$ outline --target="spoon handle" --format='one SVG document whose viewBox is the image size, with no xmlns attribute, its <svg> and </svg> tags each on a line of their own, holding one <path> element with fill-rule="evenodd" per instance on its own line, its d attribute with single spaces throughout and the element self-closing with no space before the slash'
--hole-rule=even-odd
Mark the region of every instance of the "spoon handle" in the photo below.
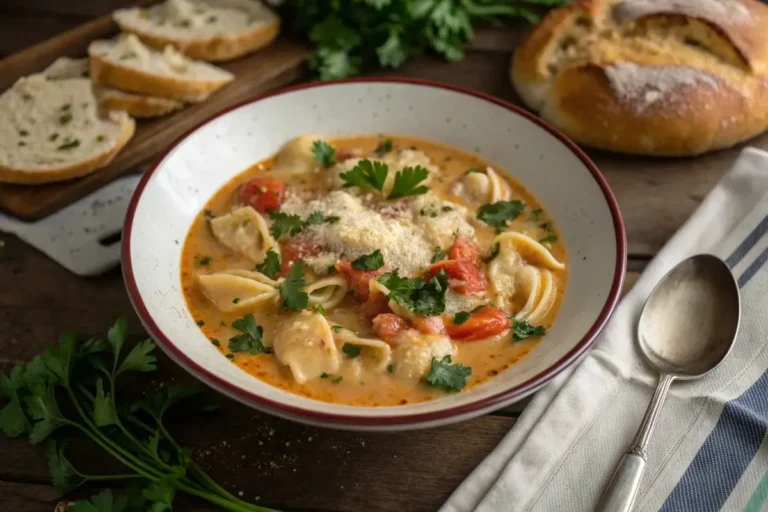
<svg viewBox="0 0 768 512">
<path fill-rule="evenodd" d="M 650 438 L 658 419 L 667 393 L 675 377 L 670 375 L 662 375 L 634 439 L 629 449 L 622 458 L 613 475 L 611 480 L 603 494 L 595 512 L 630 512 L 646 465 L 647 455 L 646 451 Z"/>
</svg>

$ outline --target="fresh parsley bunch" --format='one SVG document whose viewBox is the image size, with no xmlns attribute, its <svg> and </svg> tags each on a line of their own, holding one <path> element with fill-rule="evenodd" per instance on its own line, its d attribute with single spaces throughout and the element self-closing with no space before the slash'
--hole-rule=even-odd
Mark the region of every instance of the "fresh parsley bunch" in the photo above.
<svg viewBox="0 0 768 512">
<path fill-rule="evenodd" d="M 49 347 L 29 363 L 18 365 L 8 375 L 0 374 L 0 399 L 6 402 L 0 412 L 0 429 L 8 437 L 27 436 L 31 443 L 44 445 L 54 486 L 62 494 L 90 481 L 127 480 L 143 482 L 143 486 L 135 488 L 116 498 L 108 489 L 88 500 L 77 502 L 69 511 L 74 512 L 170 512 L 175 493 L 179 491 L 191 494 L 232 512 L 259 512 L 271 510 L 239 500 L 220 486 L 193 461 L 189 450 L 179 445 L 166 428 L 164 419 L 169 408 L 181 402 L 207 409 L 199 399 L 189 400 L 199 394 L 198 389 L 177 385 L 167 386 L 135 402 L 118 399 L 117 383 L 128 373 L 152 373 L 156 368 L 156 358 L 152 355 L 155 345 L 148 339 L 128 348 L 126 344 L 126 321 L 119 318 L 107 334 L 107 340 L 88 338 L 74 334 L 63 335 L 58 344 Z M 68 460 L 63 435 L 75 432 L 85 435 L 126 469 L 121 474 L 88 474 L 77 468 Z"/>
<path fill-rule="evenodd" d="M 287 0 L 283 7 L 295 31 L 315 44 L 315 51 L 309 64 L 322 80 L 358 75 L 363 67 L 376 63 L 382 67 L 397 68 L 409 58 L 431 50 L 450 61 L 463 59 L 465 46 L 473 37 L 473 24 L 482 21 L 491 21 L 512 17 L 521 17 L 534 24 L 539 18 L 539 6 L 556 6 L 564 4 L 570 0 Z"/>
</svg>

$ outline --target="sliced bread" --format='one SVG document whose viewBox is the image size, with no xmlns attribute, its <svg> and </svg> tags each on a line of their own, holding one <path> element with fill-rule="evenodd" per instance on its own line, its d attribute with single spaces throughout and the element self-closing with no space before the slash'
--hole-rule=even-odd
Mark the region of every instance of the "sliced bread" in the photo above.
<svg viewBox="0 0 768 512">
<path fill-rule="evenodd" d="M 180 109 L 184 107 L 185 103 L 178 100 L 125 92 L 112 88 L 94 85 L 94 92 L 98 101 L 99 107 L 105 110 L 120 110 L 125 111 L 133 117 L 146 118 L 161 116 Z M 58 59 L 43 72 L 47 77 L 54 79 L 82 77 L 89 77 L 89 59 L 74 59 L 63 57 Z"/>
<path fill-rule="evenodd" d="M 179 53 L 172 46 L 167 46 L 161 51 L 148 48 L 133 34 L 123 34 L 112 40 L 103 40 L 92 42 L 88 49 L 90 60 L 90 76 L 95 84 L 127 91 L 190 102 L 200 102 L 205 100 L 211 93 L 233 80 L 234 76 L 227 71 L 205 62 L 191 60 Z"/>
<path fill-rule="evenodd" d="M 54 78 L 36 74 L 19 80 L 0 96 L 0 166 L 0 182 L 35 184 L 67 180 L 85 175 L 108 164 L 134 134 L 135 122 L 124 112 L 111 112 L 107 115 L 100 115 L 90 81 L 86 78 Z"/>
<path fill-rule="evenodd" d="M 271 43 L 279 33 L 280 18 L 258 0 L 168 0 L 163 3 L 144 9 L 137 7 L 118 10 L 112 16 L 123 31 L 135 34 L 147 44 L 159 48 L 171 44 L 189 57 L 209 61 L 224 61 L 233 59 L 257 50 Z"/>
</svg>

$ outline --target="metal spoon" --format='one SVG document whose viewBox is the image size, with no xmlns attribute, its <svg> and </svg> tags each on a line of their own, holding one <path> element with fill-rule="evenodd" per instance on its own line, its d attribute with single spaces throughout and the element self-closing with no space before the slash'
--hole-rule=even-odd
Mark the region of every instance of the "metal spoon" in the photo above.
<svg viewBox="0 0 768 512">
<path fill-rule="evenodd" d="M 671 383 L 676 379 L 689 380 L 704 376 L 720 365 L 730 351 L 738 332 L 740 316 L 740 299 L 738 286 L 727 265 L 717 257 L 710 255 L 697 255 L 683 261 L 670 271 L 655 287 L 644 306 L 638 326 L 638 339 L 641 351 L 650 365 L 659 371 L 660 377 L 658 385 L 631 446 L 620 462 L 597 507 L 598 512 L 625 512 L 631 510 L 647 460 L 646 449 Z"/>
</svg>

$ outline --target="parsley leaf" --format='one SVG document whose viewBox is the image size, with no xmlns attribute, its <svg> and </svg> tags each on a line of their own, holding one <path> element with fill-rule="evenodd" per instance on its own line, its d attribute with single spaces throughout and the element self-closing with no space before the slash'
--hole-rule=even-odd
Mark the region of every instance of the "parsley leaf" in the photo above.
<svg viewBox="0 0 768 512">
<path fill-rule="evenodd" d="M 393 150 L 393 141 L 391 138 L 387 138 L 378 144 L 374 151 L 374 152 L 378 157 L 382 157 Z"/>
<path fill-rule="evenodd" d="M 335 333 L 339 333 L 342 331 L 343 327 L 339 325 L 334 325 L 333 327 L 332 325 L 332 329 Z"/>
<path fill-rule="evenodd" d="M 396 173 L 394 184 L 391 192 L 387 199 L 396 199 L 404 197 L 423 194 L 428 191 L 428 187 L 417 185 L 428 177 L 430 171 L 418 165 L 414 167 L 406 167 Z"/>
<path fill-rule="evenodd" d="M 361 352 L 361 346 L 352 345 L 348 343 L 345 343 L 342 348 L 342 350 L 348 357 L 353 358 L 358 357 Z"/>
<path fill-rule="evenodd" d="M 445 295 L 448 285 L 448 278 L 443 269 L 439 273 L 426 282 L 419 278 L 406 278 L 399 276 L 397 270 L 383 275 L 377 280 L 389 289 L 389 298 L 393 299 L 402 306 L 422 316 L 434 316 L 443 313 L 445 309 Z"/>
<path fill-rule="evenodd" d="M 46 442 L 44 447 L 48 462 L 48 466 L 53 482 L 53 484 L 57 492 L 64 494 L 76 488 L 84 483 L 86 479 L 79 475 L 64 454 L 66 443 L 58 443 L 52 439 Z"/>
<path fill-rule="evenodd" d="M 335 164 L 335 149 L 329 144 L 321 140 L 315 140 L 312 145 L 312 150 L 317 163 L 325 167 L 329 167 Z"/>
<path fill-rule="evenodd" d="M 96 393 L 94 401 L 94 409 L 93 416 L 95 424 L 100 427 L 117 424 L 117 412 L 114 406 L 109 393 L 104 393 L 103 383 L 102 379 L 98 379 L 96 387 Z"/>
<path fill-rule="evenodd" d="M 19 391 L 24 385 L 25 367 L 21 365 L 16 365 L 11 372 L 10 377 L 0 373 L 0 397 L 4 397 L 8 399 L 6 405 L 0 412 L 0 429 L 8 437 L 17 437 L 23 434 L 29 433 L 31 427 L 22 407 L 21 401 L 19 397 Z"/>
<path fill-rule="evenodd" d="M 136 344 L 123 361 L 116 373 L 118 375 L 126 371 L 150 372 L 156 370 L 156 357 L 150 353 L 155 349 L 154 343 L 147 339 Z"/>
<path fill-rule="evenodd" d="M 500 251 L 500 243 L 496 242 L 492 248 L 492 249 L 488 256 L 487 256 L 482 260 L 486 263 L 490 262 L 497 257 Z"/>
<path fill-rule="evenodd" d="M 477 218 L 485 223 L 498 229 L 506 227 L 508 221 L 516 219 L 522 212 L 525 207 L 524 203 L 518 200 L 504 201 L 490 204 L 486 204 L 480 207 L 477 212 Z"/>
<path fill-rule="evenodd" d="M 551 244 L 555 243 L 558 239 L 558 237 L 554 235 L 550 235 L 548 236 L 543 238 L 539 240 L 539 243 L 544 244 Z"/>
<path fill-rule="evenodd" d="M 431 260 L 431 263 L 436 263 L 445 259 L 446 259 L 446 255 L 445 252 L 438 247 L 436 247 L 435 250 L 434 254 Z"/>
<path fill-rule="evenodd" d="M 283 298 L 283 308 L 291 311 L 298 312 L 308 307 L 309 298 L 308 295 L 304 290 L 306 284 L 304 276 L 304 262 L 300 260 L 293 265 L 286 279 L 278 287 L 280 294 Z"/>
<path fill-rule="evenodd" d="M 543 211 L 540 207 L 531 211 L 530 214 L 529 220 L 533 222 L 536 222 L 540 220 L 540 215 L 541 215 Z"/>
<path fill-rule="evenodd" d="M 464 388 L 467 382 L 467 378 L 473 373 L 470 367 L 459 364 L 451 364 L 451 356 L 447 355 L 440 361 L 434 357 L 432 358 L 430 370 L 426 377 L 426 382 L 431 385 L 442 389 L 449 392 L 457 392 Z"/>
<path fill-rule="evenodd" d="M 351 265 L 355 270 L 368 271 L 377 270 L 384 265 L 384 259 L 381 250 L 377 249 L 373 252 L 359 257 L 352 261 Z"/>
<path fill-rule="evenodd" d="M 339 376 L 331 381 L 333 382 L 331 383 L 335 384 L 339 384 L 343 379 L 343 377 L 341 376 Z"/>
<path fill-rule="evenodd" d="M 33 426 L 29 438 L 33 444 L 37 444 L 43 441 L 52 433 L 59 428 L 70 423 L 63 416 L 58 407 L 54 393 L 53 385 L 47 384 L 31 389 L 31 396 L 26 397 L 26 409 L 29 414 L 30 419 L 34 420 Z"/>
<path fill-rule="evenodd" d="M 453 318 L 453 324 L 456 325 L 460 325 L 466 322 L 470 317 L 470 313 L 469 313 L 465 311 L 460 311 L 455 314 Z"/>
<path fill-rule="evenodd" d="M 252 354 L 259 354 L 265 351 L 262 339 L 263 331 L 262 327 L 257 324 L 255 320 L 254 315 L 250 313 L 232 322 L 232 327 L 241 333 L 229 339 L 229 349 L 231 353 L 242 352 L 248 352 Z"/>
<path fill-rule="evenodd" d="M 513 319 L 513 341 L 519 341 L 524 340 L 529 338 L 542 336 L 546 334 L 546 329 L 542 326 L 536 326 L 521 320 Z"/>
<path fill-rule="evenodd" d="M 260 264 L 256 265 L 256 270 L 265 275 L 271 279 L 275 279 L 280 272 L 281 266 L 278 254 L 272 247 L 267 252 L 264 261 Z"/>
<path fill-rule="evenodd" d="M 356 186 L 362 189 L 373 189 L 381 191 L 384 185 L 388 172 L 388 166 L 381 162 L 364 159 L 359 161 L 355 167 L 349 171 L 344 173 L 340 173 L 340 178 L 345 182 L 344 187 L 349 187 Z"/>
<path fill-rule="evenodd" d="M 273 222 L 270 231 L 274 238 L 278 239 L 284 235 L 287 234 L 292 236 L 300 233 L 304 229 L 305 224 L 299 216 L 287 214 L 276 210 L 271 210 L 269 213 L 270 218 Z"/>
</svg>

